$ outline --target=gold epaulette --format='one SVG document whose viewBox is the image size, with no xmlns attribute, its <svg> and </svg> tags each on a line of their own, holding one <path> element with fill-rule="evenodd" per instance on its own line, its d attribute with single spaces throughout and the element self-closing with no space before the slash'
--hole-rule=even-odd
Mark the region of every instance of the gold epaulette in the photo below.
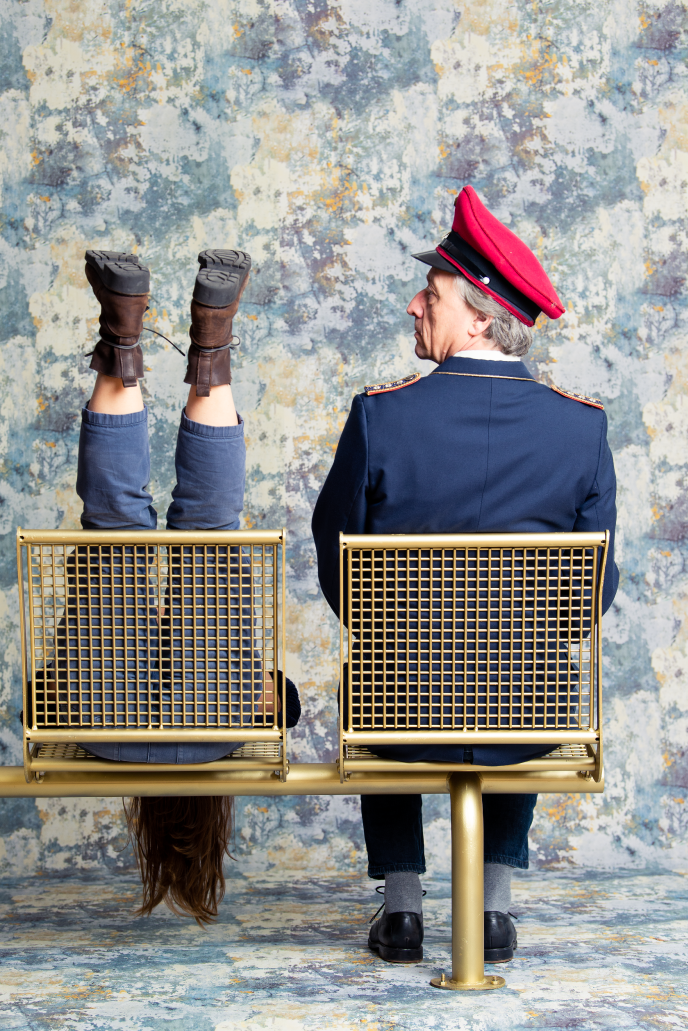
<svg viewBox="0 0 688 1031">
<path fill-rule="evenodd" d="M 368 396 L 401 389 L 418 381 L 421 377 L 421 373 L 415 373 L 398 380 L 378 384 L 368 385 L 364 387 L 365 392 Z"/>
<path fill-rule="evenodd" d="M 554 385 L 551 385 L 551 389 L 563 396 L 575 400 L 579 402 L 599 409 L 604 410 L 604 405 L 600 399 L 575 392 L 565 390 Z"/>
</svg>

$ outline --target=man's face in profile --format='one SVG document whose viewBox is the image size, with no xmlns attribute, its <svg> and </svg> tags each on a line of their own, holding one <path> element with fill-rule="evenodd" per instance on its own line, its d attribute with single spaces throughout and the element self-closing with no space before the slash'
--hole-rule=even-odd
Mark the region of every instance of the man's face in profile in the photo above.
<svg viewBox="0 0 688 1031">
<path fill-rule="evenodd" d="M 493 348 L 492 344 L 481 338 L 491 319 L 480 318 L 476 312 L 468 306 L 459 293 L 456 286 L 456 277 L 451 273 L 432 267 L 427 276 L 427 285 L 411 300 L 406 312 L 414 318 L 415 353 L 418 358 L 430 360 L 438 364 L 459 351 L 478 346 Z"/>
</svg>

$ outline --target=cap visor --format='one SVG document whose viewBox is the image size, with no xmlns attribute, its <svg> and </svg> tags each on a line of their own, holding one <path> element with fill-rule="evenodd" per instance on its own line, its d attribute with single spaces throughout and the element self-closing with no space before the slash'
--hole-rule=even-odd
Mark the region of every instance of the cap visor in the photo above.
<svg viewBox="0 0 688 1031">
<path fill-rule="evenodd" d="M 412 257 L 430 266 L 455 274 L 459 274 L 461 270 L 452 264 L 435 250 L 414 254 L 413 253 Z"/>
</svg>

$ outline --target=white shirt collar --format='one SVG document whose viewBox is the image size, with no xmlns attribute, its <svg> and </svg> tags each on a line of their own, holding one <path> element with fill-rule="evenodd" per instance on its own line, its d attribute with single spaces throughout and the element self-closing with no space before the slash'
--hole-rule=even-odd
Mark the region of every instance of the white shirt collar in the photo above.
<svg viewBox="0 0 688 1031">
<path fill-rule="evenodd" d="M 467 358 L 492 361 L 520 362 L 521 358 L 514 355 L 508 355 L 496 350 L 468 350 L 455 353 L 450 357 L 455 358 Z"/>
</svg>

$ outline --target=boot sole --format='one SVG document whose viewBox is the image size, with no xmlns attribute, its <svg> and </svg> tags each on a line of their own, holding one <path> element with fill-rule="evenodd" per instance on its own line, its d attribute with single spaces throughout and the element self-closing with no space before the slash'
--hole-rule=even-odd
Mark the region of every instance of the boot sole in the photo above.
<svg viewBox="0 0 688 1031">
<path fill-rule="evenodd" d="M 95 250 L 87 250 L 85 254 L 86 263 L 94 269 L 102 285 L 112 292 L 124 295 L 140 295 L 147 294 L 150 289 L 150 270 L 140 262 L 136 255 L 126 253 Z"/>
<path fill-rule="evenodd" d="M 246 252 L 237 250 L 225 249 L 209 249 L 199 253 L 198 258 L 199 265 L 203 268 L 221 268 L 231 270 L 245 269 L 247 273 L 251 267 L 251 256 Z"/>
<path fill-rule="evenodd" d="M 202 304 L 213 307 L 227 307 L 237 299 L 251 268 L 251 259 L 248 253 L 235 250 L 210 249 L 202 252 L 197 256 L 201 267 L 197 275 L 193 295 L 194 300 Z"/>
<path fill-rule="evenodd" d="M 388 962 L 404 964 L 421 962 L 423 959 L 423 950 L 422 946 L 416 949 L 404 949 L 388 947 L 379 943 L 373 944 L 369 942 L 368 945 L 372 951 L 377 951 L 381 959 Z"/>
</svg>

